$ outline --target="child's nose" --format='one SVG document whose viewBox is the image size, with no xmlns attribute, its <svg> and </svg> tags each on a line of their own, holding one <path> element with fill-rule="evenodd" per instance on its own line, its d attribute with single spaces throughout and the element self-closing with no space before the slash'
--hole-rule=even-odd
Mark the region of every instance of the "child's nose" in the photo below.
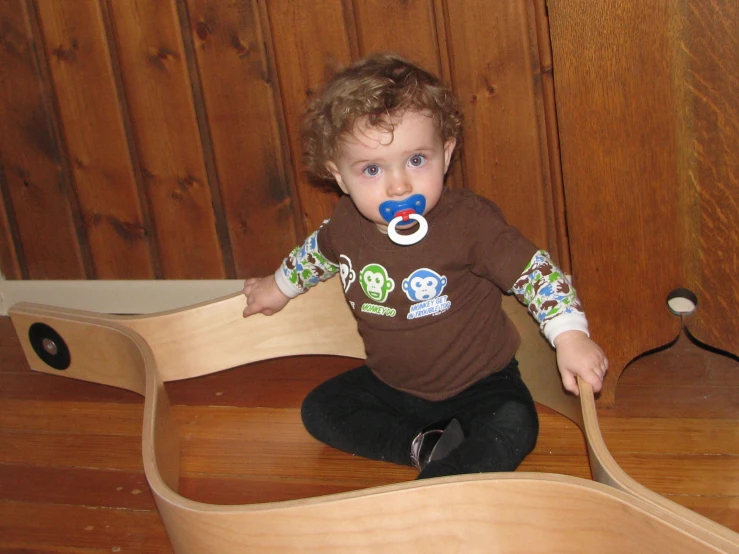
<svg viewBox="0 0 739 554">
<path fill-rule="evenodd" d="M 393 196 L 398 196 L 406 194 L 412 190 L 412 187 L 410 181 L 404 173 L 398 174 L 393 174 L 388 185 L 388 195 Z"/>
</svg>

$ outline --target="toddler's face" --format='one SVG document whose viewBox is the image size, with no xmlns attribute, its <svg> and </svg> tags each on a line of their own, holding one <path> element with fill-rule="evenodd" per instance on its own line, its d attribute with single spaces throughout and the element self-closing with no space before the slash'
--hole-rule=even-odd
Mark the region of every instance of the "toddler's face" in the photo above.
<svg viewBox="0 0 739 554">
<path fill-rule="evenodd" d="M 436 206 L 442 192 L 444 176 L 448 168 L 455 145 L 453 138 L 443 144 L 439 131 L 431 117 L 420 112 L 410 111 L 392 120 L 394 128 L 392 133 L 383 129 L 368 127 L 365 120 L 360 120 L 355 127 L 353 133 L 346 137 L 337 159 L 327 165 L 342 190 L 349 195 L 362 215 L 376 224 L 381 232 L 386 233 L 388 223 L 380 216 L 379 205 L 388 200 L 402 200 L 414 194 L 422 194 L 426 200 L 426 214 Z"/>
</svg>

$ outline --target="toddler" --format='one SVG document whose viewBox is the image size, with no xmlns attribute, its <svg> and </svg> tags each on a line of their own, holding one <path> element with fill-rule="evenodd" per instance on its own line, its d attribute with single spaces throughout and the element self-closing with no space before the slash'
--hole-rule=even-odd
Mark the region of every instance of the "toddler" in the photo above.
<svg viewBox="0 0 739 554">
<path fill-rule="evenodd" d="M 291 252 L 273 276 L 245 280 L 246 316 L 278 313 L 293 297 L 338 274 L 367 351 L 366 364 L 320 384 L 304 401 L 301 412 L 305 428 L 318 440 L 344 451 L 374 459 L 416 466 L 421 478 L 476 472 L 513 471 L 535 446 L 539 426 L 534 402 L 520 374 L 515 356 L 521 338 L 501 307 L 502 294 L 514 294 L 537 320 L 544 335 L 556 349 L 558 366 L 565 389 L 578 394 L 576 375 L 599 391 L 609 363 L 601 349 L 589 338 L 587 321 L 573 288 L 547 254 L 508 224 L 496 204 L 467 190 L 446 188 L 443 183 L 461 137 L 462 119 L 455 96 L 437 77 L 394 54 L 375 54 L 338 73 L 310 105 L 305 116 L 303 136 L 306 170 L 316 178 L 333 180 L 343 193 L 330 219 Z"/>
</svg>

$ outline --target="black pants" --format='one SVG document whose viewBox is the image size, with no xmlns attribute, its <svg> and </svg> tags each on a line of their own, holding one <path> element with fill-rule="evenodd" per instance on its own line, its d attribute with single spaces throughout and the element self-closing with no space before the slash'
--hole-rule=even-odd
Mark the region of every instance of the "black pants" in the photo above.
<svg viewBox="0 0 739 554">
<path fill-rule="evenodd" d="M 514 470 L 535 446 L 538 433 L 538 419 L 533 399 L 521 378 L 517 362 L 514 358 L 504 369 L 491 375 L 452 397 L 441 401 L 430 401 L 395 389 L 382 382 L 365 366 L 348 371 L 321 384 L 306 397 L 302 406 L 302 420 L 308 432 L 321 442 L 340 450 L 372 459 L 410 465 L 410 448 L 413 438 L 424 428 L 433 423 L 456 418 L 461 424 L 466 438 L 460 446 L 443 459 L 429 463 L 418 478 L 470 473 Z"/>
</svg>

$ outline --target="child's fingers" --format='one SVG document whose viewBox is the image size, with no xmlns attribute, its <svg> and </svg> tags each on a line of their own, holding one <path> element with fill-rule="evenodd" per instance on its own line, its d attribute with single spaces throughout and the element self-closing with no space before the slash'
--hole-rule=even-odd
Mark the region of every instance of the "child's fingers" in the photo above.
<svg viewBox="0 0 739 554">
<path fill-rule="evenodd" d="M 245 280 L 243 289 L 242 290 L 244 294 L 248 296 L 253 291 L 254 287 L 259 280 L 258 278 L 250 278 L 246 280 Z"/>
<path fill-rule="evenodd" d="M 585 373 L 581 378 L 591 385 L 595 394 L 601 390 L 603 382 L 603 378 L 600 374 L 595 371 Z"/>
<path fill-rule="evenodd" d="M 259 313 L 263 310 L 259 303 L 251 301 L 247 293 L 247 304 L 243 312 L 243 317 L 247 317 L 254 314 Z"/>
<path fill-rule="evenodd" d="M 579 389 L 576 376 L 572 373 L 568 371 L 564 371 L 561 375 L 562 375 L 562 382 L 565 389 L 566 390 L 576 395 L 579 395 Z"/>
</svg>

